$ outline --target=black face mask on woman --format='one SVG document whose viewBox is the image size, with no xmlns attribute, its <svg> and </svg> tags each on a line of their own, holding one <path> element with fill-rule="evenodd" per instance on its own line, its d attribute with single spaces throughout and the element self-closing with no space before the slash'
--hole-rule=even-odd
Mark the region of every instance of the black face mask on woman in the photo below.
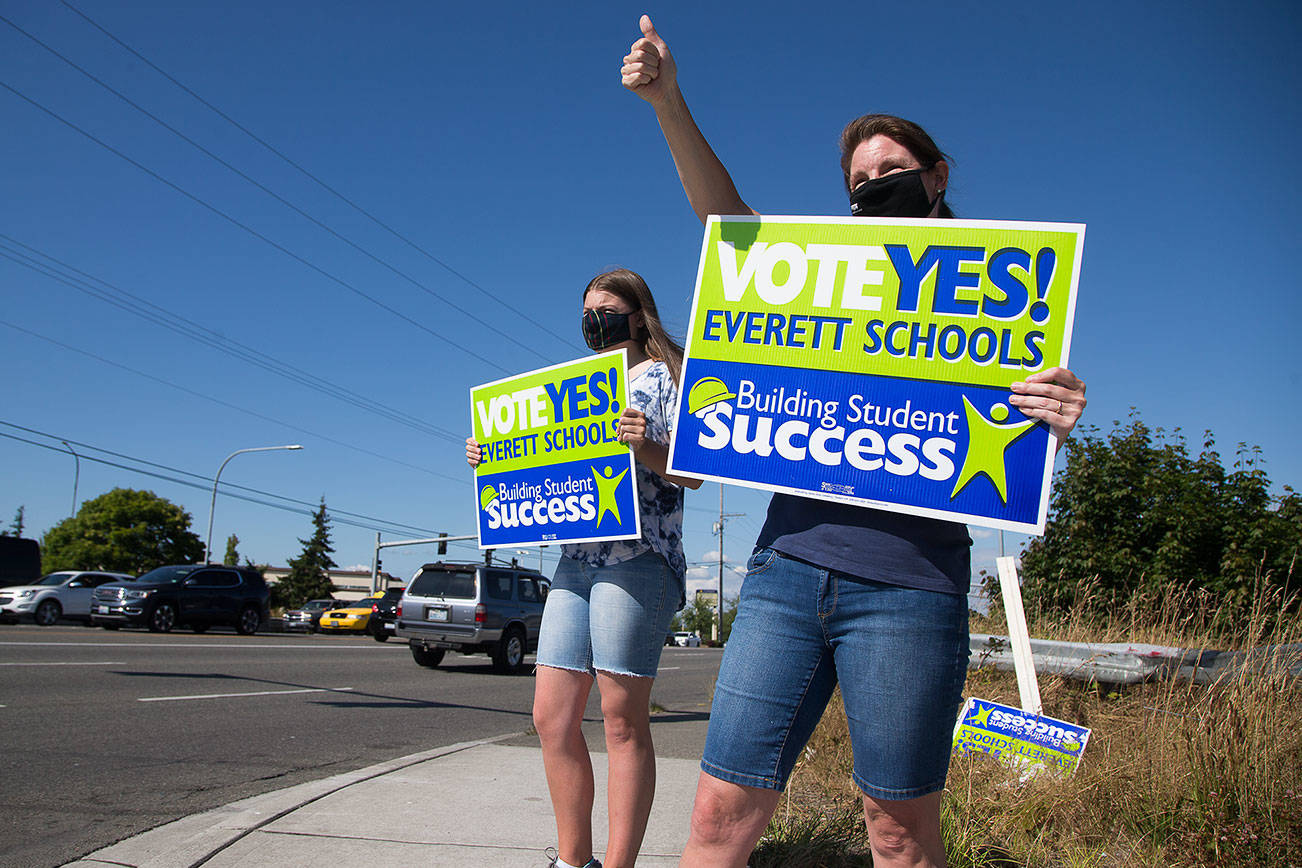
<svg viewBox="0 0 1302 868">
<path fill-rule="evenodd" d="M 582 330 L 586 344 L 595 351 L 601 351 L 613 345 L 632 339 L 630 320 L 632 313 L 617 313 L 600 310 L 588 310 L 583 313 Z"/>
<path fill-rule="evenodd" d="M 923 168 L 884 175 L 876 179 L 863 182 L 850 193 L 851 214 L 856 217 L 928 217 L 936 204 L 943 196 L 943 189 L 934 200 L 929 198 L 921 177 Z"/>
</svg>

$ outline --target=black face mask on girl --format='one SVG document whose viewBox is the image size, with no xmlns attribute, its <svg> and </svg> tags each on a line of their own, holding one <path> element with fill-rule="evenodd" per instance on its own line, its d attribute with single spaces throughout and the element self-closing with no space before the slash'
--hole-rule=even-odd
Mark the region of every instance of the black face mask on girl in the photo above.
<svg viewBox="0 0 1302 868">
<path fill-rule="evenodd" d="M 943 197 L 944 191 L 940 192 L 935 199 L 930 199 L 921 177 L 922 169 L 887 174 L 876 179 L 863 182 L 850 193 L 851 214 L 857 217 L 928 217 L 936 204 Z"/>
<path fill-rule="evenodd" d="M 617 313 L 600 310 L 588 310 L 583 313 L 582 330 L 586 344 L 594 351 L 601 351 L 609 347 L 632 339 L 630 320 L 632 313 Z"/>
</svg>

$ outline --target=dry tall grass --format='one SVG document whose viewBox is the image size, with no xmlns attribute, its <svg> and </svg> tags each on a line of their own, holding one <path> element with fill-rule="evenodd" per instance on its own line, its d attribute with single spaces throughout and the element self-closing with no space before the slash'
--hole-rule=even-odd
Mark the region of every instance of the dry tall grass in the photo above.
<svg viewBox="0 0 1302 868">
<path fill-rule="evenodd" d="M 1020 774 L 982 755 L 955 756 L 941 812 L 951 866 L 1039 866 L 1061 868 L 1252 866 L 1302 866 L 1302 683 L 1294 673 L 1302 647 L 1302 617 L 1264 591 L 1248 612 L 1229 613 L 1187 594 L 1117 606 L 1110 618 L 1054 617 L 1032 612 L 1032 636 L 1077 641 L 1132 641 L 1184 647 L 1252 648 L 1270 644 L 1295 647 L 1253 669 L 1235 669 L 1209 685 L 1170 681 L 1119 689 L 1049 677 L 1039 678 L 1045 714 L 1092 727 L 1093 733 L 1080 768 L 1067 780 L 1046 773 L 1023 782 Z M 754 857 L 753 866 L 870 866 L 858 806 L 859 794 L 850 781 L 851 755 L 844 714 L 838 695 L 821 722 Z M 1014 675 L 986 669 L 970 672 L 965 694 L 1015 704 L 1019 703 Z M 974 623 L 973 631 L 998 632 L 987 623 Z"/>
</svg>

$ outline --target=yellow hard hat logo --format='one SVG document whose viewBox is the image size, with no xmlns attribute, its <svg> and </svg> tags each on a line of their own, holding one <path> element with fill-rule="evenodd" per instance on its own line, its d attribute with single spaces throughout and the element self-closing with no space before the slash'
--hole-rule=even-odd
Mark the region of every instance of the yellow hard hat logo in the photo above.
<svg viewBox="0 0 1302 868">
<path fill-rule="evenodd" d="M 719 402 L 731 399 L 736 397 L 721 380 L 715 377 L 706 377 L 697 381 L 691 388 L 688 395 L 688 409 L 690 414 L 695 414 Z"/>
<path fill-rule="evenodd" d="M 498 498 L 498 493 L 492 485 L 486 485 L 480 492 L 481 509 L 486 509 L 492 502 Z"/>
</svg>

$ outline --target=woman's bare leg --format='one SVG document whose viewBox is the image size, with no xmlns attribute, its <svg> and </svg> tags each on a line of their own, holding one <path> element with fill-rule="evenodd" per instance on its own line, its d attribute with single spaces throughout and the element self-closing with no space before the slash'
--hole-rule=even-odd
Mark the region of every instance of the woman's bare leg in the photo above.
<svg viewBox="0 0 1302 868">
<path fill-rule="evenodd" d="M 558 849 L 561 859 L 573 865 L 583 866 L 593 855 L 591 818 L 594 798 L 594 784 L 591 758 L 581 728 L 582 718 L 593 681 L 588 673 L 539 665 L 536 674 L 533 720 L 540 739 L 546 775 L 557 825 Z"/>
<path fill-rule="evenodd" d="M 609 834 L 604 863 L 605 868 L 623 868 L 634 864 L 644 836 L 654 796 L 656 768 L 649 722 L 649 699 L 654 678 L 598 672 L 597 678 L 602 702 L 608 759 L 608 794 Z"/>
</svg>

